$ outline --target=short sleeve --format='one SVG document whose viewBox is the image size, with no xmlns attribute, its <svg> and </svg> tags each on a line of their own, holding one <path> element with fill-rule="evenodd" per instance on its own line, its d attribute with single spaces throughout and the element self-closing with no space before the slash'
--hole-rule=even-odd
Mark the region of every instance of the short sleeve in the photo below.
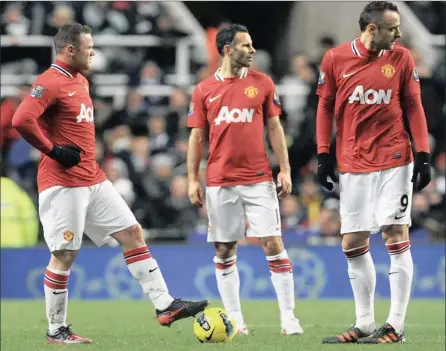
<svg viewBox="0 0 446 351">
<path fill-rule="evenodd" d="M 281 115 L 282 113 L 281 103 L 278 95 L 276 89 L 275 85 L 273 81 L 269 76 L 267 79 L 267 91 L 265 107 L 266 117 L 270 118 Z"/>
<path fill-rule="evenodd" d="M 421 91 L 419 77 L 414 60 L 410 52 L 411 51 L 406 50 L 406 56 L 405 65 L 402 77 L 402 81 L 403 89 L 402 89 L 404 97 L 408 97 L 417 95 L 421 94 Z"/>
<path fill-rule="evenodd" d="M 57 102 L 59 98 L 59 89 L 58 85 L 54 82 L 50 82 L 47 80 L 43 80 L 38 79 L 32 86 L 28 95 L 24 99 L 20 106 L 22 108 L 26 107 L 27 110 L 33 114 L 36 118 L 42 115 L 46 109 Z"/>
<path fill-rule="evenodd" d="M 318 80 L 317 95 L 324 97 L 331 100 L 335 100 L 337 90 L 336 86 L 336 82 L 334 72 L 334 56 L 333 51 L 329 50 L 324 56 L 322 60 L 321 67 Z"/>
<path fill-rule="evenodd" d="M 207 116 L 206 112 L 206 108 L 204 104 L 203 97 L 201 93 L 201 89 L 200 85 L 197 85 L 194 90 L 191 101 L 189 107 L 187 127 L 192 128 L 206 128 Z"/>
</svg>

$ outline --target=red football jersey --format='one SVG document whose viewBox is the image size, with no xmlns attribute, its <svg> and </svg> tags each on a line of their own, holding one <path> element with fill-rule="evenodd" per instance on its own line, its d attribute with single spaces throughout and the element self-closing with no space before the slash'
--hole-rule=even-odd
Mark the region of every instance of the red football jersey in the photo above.
<svg viewBox="0 0 446 351">
<path fill-rule="evenodd" d="M 86 78 L 80 73 L 75 71 L 61 61 L 56 60 L 54 64 L 37 78 L 32 87 L 29 95 L 25 97 L 18 110 L 23 109 L 30 111 L 36 116 L 41 116 L 38 121 L 47 138 L 57 145 L 69 145 L 76 146 L 81 149 L 81 162 L 72 168 L 66 169 L 56 161 L 43 154 L 39 163 L 37 181 L 39 192 L 56 185 L 71 187 L 91 186 L 105 180 L 106 176 L 97 163 L 95 155 L 95 130 L 93 110 L 93 105 L 89 92 L 89 84 Z"/>
<path fill-rule="evenodd" d="M 207 186 L 220 186 L 250 184 L 272 180 L 272 171 L 266 153 L 264 134 L 266 118 L 270 118 L 281 114 L 280 102 L 272 79 L 267 75 L 253 70 L 243 69 L 239 77 L 229 78 L 223 78 L 218 71 L 212 76 L 199 83 L 195 88 L 189 110 L 188 127 L 205 129 L 209 122 L 209 153 L 207 169 Z"/>
<path fill-rule="evenodd" d="M 396 44 L 392 50 L 382 50 L 378 52 L 370 52 L 357 38 L 350 43 L 341 45 L 327 52 L 324 57 L 322 62 L 318 85 L 317 94 L 328 99 L 335 100 L 335 114 L 337 133 L 337 144 L 336 151 L 339 171 L 351 173 L 376 171 L 409 164 L 413 159 L 410 138 L 404 127 L 401 100 L 405 97 L 421 94 L 419 80 L 414 61 L 409 51 L 403 47 Z"/>
</svg>

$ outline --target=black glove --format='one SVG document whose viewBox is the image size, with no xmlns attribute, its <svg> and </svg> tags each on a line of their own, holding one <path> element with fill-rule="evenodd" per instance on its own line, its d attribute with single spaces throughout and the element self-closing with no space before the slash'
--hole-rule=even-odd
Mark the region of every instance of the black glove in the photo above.
<svg viewBox="0 0 446 351">
<path fill-rule="evenodd" d="M 335 165 L 328 153 L 319 153 L 318 156 L 318 165 L 317 176 L 321 185 L 330 191 L 333 189 L 333 183 L 326 180 L 329 175 L 334 182 L 338 182 L 338 178 L 334 172 Z"/>
<path fill-rule="evenodd" d="M 70 168 L 76 165 L 81 161 L 80 152 L 81 151 L 79 148 L 72 146 L 63 146 L 55 145 L 50 153 L 46 154 L 51 158 L 55 160 L 65 167 Z"/>
<path fill-rule="evenodd" d="M 413 171 L 413 176 L 411 181 L 415 184 L 415 190 L 420 191 L 428 185 L 431 180 L 431 157 L 430 153 L 422 152 L 418 152 L 415 157 L 415 161 Z M 418 175 L 420 175 L 418 185 L 417 181 Z"/>
</svg>

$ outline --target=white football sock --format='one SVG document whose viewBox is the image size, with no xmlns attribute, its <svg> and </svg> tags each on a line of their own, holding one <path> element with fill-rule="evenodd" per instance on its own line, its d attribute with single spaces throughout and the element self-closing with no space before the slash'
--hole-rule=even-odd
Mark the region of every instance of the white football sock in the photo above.
<svg viewBox="0 0 446 351">
<path fill-rule="evenodd" d="M 287 254 L 286 249 L 281 253 L 274 256 L 267 256 L 266 258 L 269 263 L 269 267 L 271 274 L 271 280 L 277 296 L 279 308 L 280 309 L 281 321 L 288 320 L 294 318 L 295 297 L 294 292 L 294 281 L 292 271 L 292 266 Z"/>
<path fill-rule="evenodd" d="M 153 259 L 146 245 L 136 249 L 124 252 L 124 255 L 127 266 L 132 276 L 139 282 L 142 287 L 144 294 L 149 297 L 157 310 L 164 310 L 174 301 L 173 297 L 169 294 L 168 289 L 159 267 L 155 259 Z"/>
<path fill-rule="evenodd" d="M 356 318 L 355 326 L 367 333 L 373 332 L 375 328 L 374 301 L 374 296 L 376 284 L 376 273 L 374 264 L 369 250 L 370 245 L 343 251 L 347 257 L 348 267 L 348 273 L 353 292 L 355 302 Z"/>
<path fill-rule="evenodd" d="M 49 333 L 54 334 L 61 326 L 66 326 L 66 322 L 68 299 L 68 281 L 70 272 L 58 270 L 47 267 L 44 278 L 44 288 L 46 308 L 46 314 L 49 325 Z"/>
<path fill-rule="evenodd" d="M 237 329 L 242 329 L 245 324 L 242 313 L 239 293 L 240 287 L 240 281 L 239 274 L 236 263 L 237 256 L 235 255 L 225 259 L 214 257 L 215 268 L 215 272 L 218 290 L 222 300 L 224 308 L 233 320 L 235 321 Z"/>
<path fill-rule="evenodd" d="M 391 298 L 391 303 L 390 312 L 387 321 L 400 335 L 404 330 L 404 323 L 406 314 L 411 292 L 411 288 L 413 276 L 413 262 L 410 250 L 410 241 L 406 241 L 398 243 L 386 245 L 389 253 L 391 262 L 390 266 L 389 275 Z"/>
</svg>

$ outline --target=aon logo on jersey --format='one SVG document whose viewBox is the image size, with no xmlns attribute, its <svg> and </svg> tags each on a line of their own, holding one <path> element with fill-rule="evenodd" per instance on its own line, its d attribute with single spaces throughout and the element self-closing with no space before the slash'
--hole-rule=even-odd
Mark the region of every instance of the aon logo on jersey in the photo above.
<svg viewBox="0 0 446 351">
<path fill-rule="evenodd" d="M 218 116 L 214 121 L 216 126 L 223 122 L 230 123 L 251 123 L 256 109 L 245 109 L 247 108 L 239 109 L 236 108 L 231 110 L 226 106 L 223 106 L 220 110 Z"/>
<path fill-rule="evenodd" d="M 391 99 L 392 90 L 388 89 L 385 91 L 381 89 L 377 91 L 371 89 L 364 91 L 363 85 L 357 85 L 354 91 L 348 99 L 350 104 L 351 104 L 357 101 L 361 104 L 389 104 Z"/>
<path fill-rule="evenodd" d="M 88 109 L 84 103 L 81 104 L 81 109 L 79 114 L 77 117 L 77 123 L 81 123 L 84 119 L 87 122 L 94 122 L 93 109 L 92 107 L 88 107 Z"/>
</svg>

